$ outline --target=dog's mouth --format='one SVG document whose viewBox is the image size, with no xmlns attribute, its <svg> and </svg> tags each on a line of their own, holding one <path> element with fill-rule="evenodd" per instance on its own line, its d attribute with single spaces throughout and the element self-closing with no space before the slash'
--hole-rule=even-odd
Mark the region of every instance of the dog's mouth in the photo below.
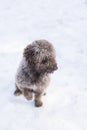
<svg viewBox="0 0 87 130">
<path fill-rule="evenodd" d="M 47 69 L 47 73 L 52 73 L 58 69 L 57 65 L 52 66 L 51 68 Z"/>
<path fill-rule="evenodd" d="M 48 70 L 47 73 L 51 73 L 50 74 L 54 72 L 53 70 Z"/>
</svg>

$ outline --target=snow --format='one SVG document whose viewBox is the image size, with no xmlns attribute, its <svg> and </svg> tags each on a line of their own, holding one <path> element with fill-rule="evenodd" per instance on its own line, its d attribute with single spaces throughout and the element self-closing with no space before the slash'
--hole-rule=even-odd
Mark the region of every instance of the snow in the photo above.
<svg viewBox="0 0 87 130">
<path fill-rule="evenodd" d="M 4 0 L 0 2 L 0 129 L 3 130 L 62 130 L 87 130 L 87 57 L 87 0 L 35 0 Z M 44 103 L 43 107 L 37 108 L 34 105 L 33 101 L 27 101 L 23 96 L 17 97 L 13 96 L 14 89 L 15 91 L 14 79 L 17 68 L 21 60 L 24 47 L 36 39 L 45 39 L 53 43 L 56 50 L 56 57 L 58 64 L 59 69 L 51 77 L 51 82 L 47 90 L 47 95 L 43 99 L 43 103 Z"/>
</svg>

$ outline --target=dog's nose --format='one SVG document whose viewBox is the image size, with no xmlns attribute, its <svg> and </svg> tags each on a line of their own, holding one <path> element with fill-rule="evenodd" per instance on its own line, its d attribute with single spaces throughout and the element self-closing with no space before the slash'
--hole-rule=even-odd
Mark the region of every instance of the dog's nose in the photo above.
<svg viewBox="0 0 87 130">
<path fill-rule="evenodd" d="M 55 70 L 59 69 L 58 68 L 57 64 L 54 64 L 54 68 L 53 66 L 54 70 Z"/>
</svg>

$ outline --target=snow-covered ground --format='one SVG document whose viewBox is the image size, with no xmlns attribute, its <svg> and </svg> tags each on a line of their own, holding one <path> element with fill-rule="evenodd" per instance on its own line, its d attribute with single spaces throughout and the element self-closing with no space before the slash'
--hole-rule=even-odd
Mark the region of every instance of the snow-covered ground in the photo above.
<svg viewBox="0 0 87 130">
<path fill-rule="evenodd" d="M 0 130 L 87 130 L 87 0 L 4 0 L 0 0 Z M 14 80 L 15 74 L 19 63 L 21 59 L 23 50 L 25 46 L 36 39 L 45 39 L 53 43 L 56 50 L 57 60 L 59 68 L 52 76 L 50 85 L 47 91 L 47 95 L 43 98 L 44 106 L 40 108 L 34 107 L 33 101 L 27 101 L 23 96 L 17 97 L 14 96 L 13 93 L 15 89 Z"/>
</svg>

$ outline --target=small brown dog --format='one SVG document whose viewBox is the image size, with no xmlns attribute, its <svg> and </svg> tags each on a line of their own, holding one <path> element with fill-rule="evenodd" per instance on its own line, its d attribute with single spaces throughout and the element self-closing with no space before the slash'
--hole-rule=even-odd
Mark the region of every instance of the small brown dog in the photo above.
<svg viewBox="0 0 87 130">
<path fill-rule="evenodd" d="M 35 95 L 35 99 L 34 97 L 35 102 L 35 106 L 39 107 L 43 105 L 42 101 L 41 100 L 42 95 L 46 94 L 45 93 L 44 91 L 48 85 L 50 80 L 50 73 L 51 73 L 56 70 L 57 70 L 57 64 L 55 58 L 55 51 L 52 45 L 52 44 L 45 40 L 39 40 L 35 41 L 31 44 L 30 44 L 24 49 L 23 58 L 19 67 L 17 71 L 15 85 L 16 83 L 16 89 L 14 93 L 17 96 L 21 94 L 22 94 L 26 97 L 25 98 L 29 100 L 32 99 L 33 95 L 33 92 Z"/>
</svg>

